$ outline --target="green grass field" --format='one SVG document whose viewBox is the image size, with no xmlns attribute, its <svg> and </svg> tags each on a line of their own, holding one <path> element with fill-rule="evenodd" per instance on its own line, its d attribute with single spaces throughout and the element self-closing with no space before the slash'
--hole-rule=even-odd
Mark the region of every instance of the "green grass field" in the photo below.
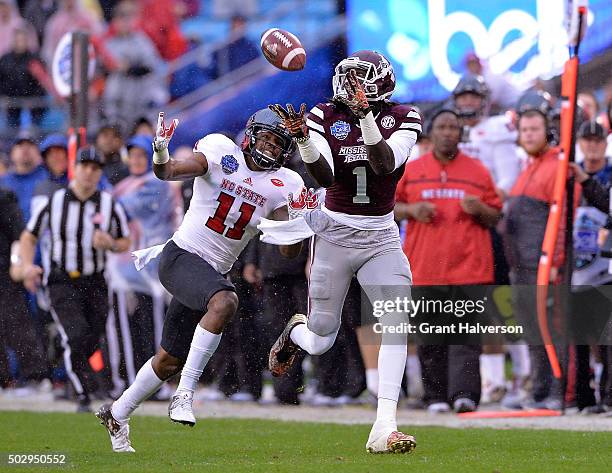
<svg viewBox="0 0 612 473">
<path fill-rule="evenodd" d="M 612 463 L 611 434 L 607 432 L 596 433 L 540 430 L 453 429 L 434 427 L 419 427 L 406 430 L 416 435 L 418 446 L 412 455 L 370 455 L 365 452 L 364 444 L 369 430 L 368 426 L 362 426 L 233 419 L 201 419 L 193 429 L 170 423 L 166 418 L 137 416 L 131 421 L 132 441 L 137 454 L 116 454 L 111 451 L 106 431 L 92 415 L 78 414 L 0 412 L 0 471 L 20 471 L 67 470 L 81 472 L 192 472 L 349 472 L 521 472 L 607 472 Z M 67 465 L 53 468 L 44 466 L 18 467 L 7 466 L 7 453 L 63 453 L 67 455 Z"/>
</svg>

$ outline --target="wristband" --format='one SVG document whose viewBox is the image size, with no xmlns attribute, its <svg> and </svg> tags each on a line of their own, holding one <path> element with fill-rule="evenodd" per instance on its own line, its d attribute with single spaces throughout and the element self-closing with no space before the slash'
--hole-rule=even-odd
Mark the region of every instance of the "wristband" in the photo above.
<svg viewBox="0 0 612 473">
<path fill-rule="evenodd" d="M 362 133 L 363 140 L 365 145 L 375 145 L 379 143 L 383 138 L 378 127 L 376 123 L 372 112 L 370 111 L 364 118 L 359 120 Z"/>
<path fill-rule="evenodd" d="M 158 151 L 154 148 L 153 159 L 153 163 L 156 164 L 160 165 L 164 164 L 168 162 L 170 158 L 169 155 L 167 148 L 164 148 Z"/>
<path fill-rule="evenodd" d="M 319 159 L 320 153 L 316 146 L 310 139 L 306 139 L 306 140 L 302 142 L 298 142 L 298 148 L 303 162 L 310 164 L 315 162 Z"/>
</svg>

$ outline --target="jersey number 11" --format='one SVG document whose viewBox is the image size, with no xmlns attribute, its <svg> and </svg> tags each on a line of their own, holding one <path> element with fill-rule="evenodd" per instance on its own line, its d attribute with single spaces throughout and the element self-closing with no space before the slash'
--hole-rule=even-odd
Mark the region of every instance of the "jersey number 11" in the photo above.
<svg viewBox="0 0 612 473">
<path fill-rule="evenodd" d="M 239 209 L 240 215 L 233 227 L 225 231 L 227 227 L 225 221 L 236 198 L 222 191 L 217 199 L 219 204 L 213 216 L 207 219 L 206 226 L 217 233 L 224 235 L 228 238 L 236 240 L 240 240 L 244 235 L 246 227 L 251 219 L 256 207 L 245 202 L 241 204 Z"/>
</svg>

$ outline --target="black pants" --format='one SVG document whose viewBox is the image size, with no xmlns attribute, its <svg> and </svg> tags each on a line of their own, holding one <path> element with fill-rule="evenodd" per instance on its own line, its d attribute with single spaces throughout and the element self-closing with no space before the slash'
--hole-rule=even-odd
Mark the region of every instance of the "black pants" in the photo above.
<svg viewBox="0 0 612 473">
<path fill-rule="evenodd" d="M 69 378 L 73 385 L 77 395 L 86 395 L 98 388 L 94 373 L 88 361 L 90 356 L 99 348 L 101 338 L 104 333 L 108 309 L 108 298 L 106 282 L 101 274 L 74 279 L 66 277 L 57 277 L 50 281 L 48 286 L 51 304 L 51 313 L 58 326 L 62 340 L 65 367 Z"/>
<path fill-rule="evenodd" d="M 11 379 L 7 354 L 7 349 L 11 348 L 16 354 L 20 370 L 20 374 L 24 380 L 40 380 L 48 375 L 48 363 L 44 351 L 41 339 L 37 332 L 33 321 L 26 306 L 25 295 L 22 288 L 7 278 L 1 277 L 0 283 L 0 386 L 6 386 Z"/>
<path fill-rule="evenodd" d="M 294 276 L 283 275 L 278 277 L 266 278 L 263 283 L 264 329 L 262 333 L 267 334 L 266 351 L 268 351 L 284 328 L 289 319 L 296 313 L 306 313 L 308 296 L 307 282 L 305 276 L 300 275 Z M 293 365 L 285 376 L 273 378 L 273 385 L 276 397 L 281 404 L 299 404 L 298 394 L 303 386 L 303 377 L 302 362 L 304 355 L 303 353 Z"/>
<path fill-rule="evenodd" d="M 510 275 L 512 286 L 512 301 L 514 316 L 518 323 L 524 327 L 526 340 L 529 345 L 529 349 L 531 365 L 531 377 L 533 384 L 533 399 L 538 402 L 550 397 L 560 399 L 562 395 L 562 386 L 560 381 L 553 377 L 552 370 L 545 347 L 542 343 L 538 322 L 537 307 L 537 270 L 513 270 Z M 559 287 L 549 287 L 549 297 L 548 306 L 552 308 L 548 312 L 548 324 L 556 353 L 562 366 L 567 355 L 567 346 L 561 338 L 561 334 L 553 329 L 560 323 L 561 315 L 560 310 L 562 305 L 557 294 Z"/>
<path fill-rule="evenodd" d="M 471 399 L 478 405 L 481 394 L 481 383 L 479 359 L 481 352 L 481 347 L 476 339 L 472 337 L 464 337 L 464 341 L 460 336 L 441 335 L 425 339 L 427 344 L 418 345 L 418 353 L 421 364 L 424 390 L 424 403 L 429 404 L 440 402 L 448 402 L 452 404 L 455 400 L 462 397 Z M 412 295 L 415 300 L 422 298 L 429 301 L 442 300 L 465 300 L 474 299 L 474 292 L 479 290 L 479 286 L 443 286 L 421 287 L 415 286 Z M 433 322 L 442 320 L 453 321 L 454 315 L 427 313 L 420 316 L 426 318 L 414 320 Z M 459 345 L 462 341 L 466 344 Z"/>
<path fill-rule="evenodd" d="M 252 286 L 240 277 L 232 277 L 239 300 L 239 304 L 236 315 L 230 320 L 224 329 L 223 336 L 217 352 L 222 359 L 221 364 L 217 366 L 219 373 L 219 390 L 228 396 L 238 392 L 250 393 L 256 401 L 261 397 L 262 389 L 262 375 L 267 362 L 267 356 L 268 348 L 262 335 L 262 327 L 260 297 Z"/>
<path fill-rule="evenodd" d="M 463 397 L 469 398 L 478 404 L 480 400 L 481 390 L 481 384 L 479 358 L 482 347 L 474 345 L 424 345 L 417 348 L 422 368 L 422 374 L 424 390 L 424 403 L 429 404 L 440 402 L 448 402 L 452 404 L 456 399 Z"/>
</svg>

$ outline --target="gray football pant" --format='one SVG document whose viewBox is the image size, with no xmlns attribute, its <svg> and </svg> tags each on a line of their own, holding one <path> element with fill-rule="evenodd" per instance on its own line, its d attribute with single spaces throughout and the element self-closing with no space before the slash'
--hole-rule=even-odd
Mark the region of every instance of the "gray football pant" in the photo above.
<svg viewBox="0 0 612 473">
<path fill-rule="evenodd" d="M 300 346 L 311 354 L 320 354 L 325 352 L 333 345 L 340 327 L 342 308 L 352 277 L 356 273 L 359 283 L 373 306 L 376 301 L 410 298 L 410 285 L 412 281 L 409 263 L 401 248 L 398 240 L 381 243 L 368 248 L 350 248 L 330 242 L 318 236 L 313 236 L 311 251 L 311 270 L 309 283 L 308 340 Z M 407 333 L 398 333 L 382 332 L 378 364 L 379 370 L 379 397 L 397 401 L 405 365 Z M 397 326 L 408 321 L 408 314 L 404 312 L 389 312 L 378 319 L 382 326 Z"/>
</svg>

